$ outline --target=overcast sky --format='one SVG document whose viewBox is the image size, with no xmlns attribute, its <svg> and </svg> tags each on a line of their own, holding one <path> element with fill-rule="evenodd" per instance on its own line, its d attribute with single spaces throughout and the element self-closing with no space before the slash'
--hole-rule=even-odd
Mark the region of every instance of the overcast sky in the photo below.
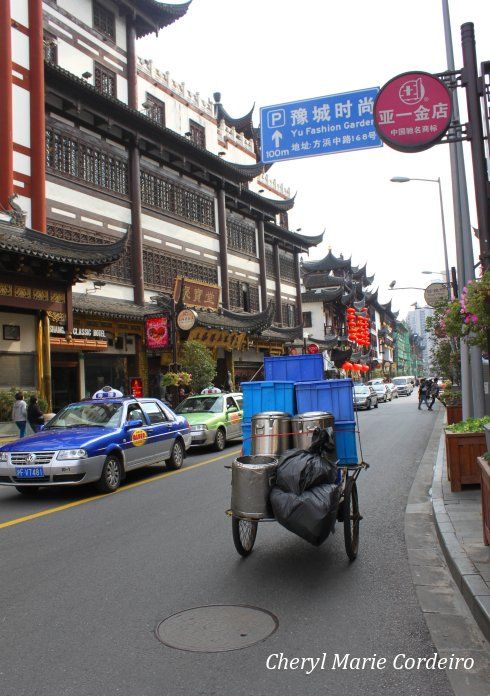
<svg viewBox="0 0 490 696">
<path fill-rule="evenodd" d="M 138 54 L 153 59 L 155 65 L 206 98 L 220 90 L 224 107 L 234 117 L 242 116 L 255 102 L 254 123 L 258 125 L 259 107 L 382 85 L 398 73 L 414 70 L 442 73 L 446 66 L 441 0 L 371 0 L 345 0 L 341 3 L 324 0 L 193 0 L 186 16 L 161 32 L 158 38 L 151 37 L 139 40 Z M 309 253 L 311 258 L 323 257 L 331 245 L 333 253 L 352 257 L 354 264 L 368 263 L 368 273 L 374 273 L 382 302 L 391 298 L 403 318 L 415 300 L 423 304 L 423 293 L 416 290 L 390 292 L 387 285 L 395 278 L 398 286 L 426 287 L 431 278 L 420 271 L 440 271 L 444 267 L 440 211 L 437 184 L 421 182 L 390 183 L 392 175 L 442 179 L 448 237 L 450 266 L 456 264 L 448 145 L 438 145 L 420 154 L 398 153 L 388 147 L 275 163 L 269 173 L 297 192 L 296 204 L 290 215 L 290 228 L 313 235 L 325 230 L 324 243 Z M 462 67 L 460 27 L 465 21 L 475 23 L 478 60 L 490 60 L 490 0 L 450 0 L 450 7 L 456 69 Z M 477 227 L 468 144 L 464 144 L 473 227 Z M 465 115 L 465 91 L 458 90 L 462 120 Z"/>
</svg>

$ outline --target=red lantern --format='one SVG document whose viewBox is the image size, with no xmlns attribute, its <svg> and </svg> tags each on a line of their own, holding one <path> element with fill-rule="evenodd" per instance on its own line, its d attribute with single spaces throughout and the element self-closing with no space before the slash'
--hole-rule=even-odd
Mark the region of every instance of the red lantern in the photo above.
<svg viewBox="0 0 490 696">
<path fill-rule="evenodd" d="M 342 369 L 346 370 L 344 371 L 349 371 L 353 369 L 353 364 L 347 361 L 342 365 Z"/>
<path fill-rule="evenodd" d="M 360 371 L 361 367 L 361 365 L 354 363 L 352 366 L 352 370 L 358 372 Z"/>
<path fill-rule="evenodd" d="M 369 371 L 369 369 L 368 365 L 362 365 L 361 367 L 361 371 L 365 373 Z"/>
</svg>

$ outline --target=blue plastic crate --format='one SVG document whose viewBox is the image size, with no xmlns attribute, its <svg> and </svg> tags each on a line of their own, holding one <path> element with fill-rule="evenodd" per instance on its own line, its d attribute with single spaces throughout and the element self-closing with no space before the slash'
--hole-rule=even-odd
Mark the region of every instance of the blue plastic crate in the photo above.
<svg viewBox="0 0 490 696">
<path fill-rule="evenodd" d="M 311 355 L 305 355 L 269 357 L 264 357 L 264 371 L 266 380 L 292 380 L 296 382 L 300 382 L 322 380 L 324 376 L 323 356 L 320 354 L 313 354 Z"/>
<path fill-rule="evenodd" d="M 297 383 L 295 387 L 297 403 L 298 413 L 314 411 L 324 411 L 332 413 L 336 421 L 354 421 L 353 394 L 353 380 L 349 378 L 347 379 L 335 379 L 318 381 L 304 382 Z"/>
<path fill-rule="evenodd" d="M 294 382 L 290 381 L 258 381 L 254 382 L 245 382 L 240 385 L 244 396 L 244 422 L 250 422 L 253 415 L 266 411 L 281 411 L 293 415 L 297 412 L 296 408 L 295 391 Z"/>
<path fill-rule="evenodd" d="M 243 456 L 251 455 L 252 444 L 251 437 L 251 422 L 245 423 L 244 421 L 242 424 L 242 435 L 243 439 L 242 448 L 242 452 Z"/>
<path fill-rule="evenodd" d="M 350 421 L 336 421 L 334 425 L 336 448 L 337 456 L 340 465 L 353 465 L 358 463 L 356 431 L 356 424 L 354 420 Z"/>
</svg>

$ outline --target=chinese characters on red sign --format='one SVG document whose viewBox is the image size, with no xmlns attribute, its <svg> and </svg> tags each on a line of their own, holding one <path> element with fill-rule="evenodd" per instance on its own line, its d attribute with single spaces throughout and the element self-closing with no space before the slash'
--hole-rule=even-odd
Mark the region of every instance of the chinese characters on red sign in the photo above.
<svg viewBox="0 0 490 696">
<path fill-rule="evenodd" d="M 133 397 L 138 398 L 143 397 L 143 383 L 141 377 L 130 378 L 130 392 Z"/>
<path fill-rule="evenodd" d="M 169 345 L 169 326 L 168 317 L 164 316 L 159 317 L 151 317 L 146 320 L 146 341 L 148 349 L 155 349 L 164 348 Z"/>
<path fill-rule="evenodd" d="M 441 140 L 450 125 L 452 110 L 450 92 L 440 79 L 425 72 L 410 72 L 393 77 L 380 91 L 374 105 L 374 120 L 376 129 L 381 139 L 392 148 L 403 151 L 419 151 L 427 149 Z"/>
<path fill-rule="evenodd" d="M 220 296 L 220 286 L 207 284 L 185 278 L 177 277 L 174 289 L 174 299 L 177 304 L 180 301 L 183 305 L 200 309 L 209 309 L 215 311 L 218 309 Z"/>
</svg>

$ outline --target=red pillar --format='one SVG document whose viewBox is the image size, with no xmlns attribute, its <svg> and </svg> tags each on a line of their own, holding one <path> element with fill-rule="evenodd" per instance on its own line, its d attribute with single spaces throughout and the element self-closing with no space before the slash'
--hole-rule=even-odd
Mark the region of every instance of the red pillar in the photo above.
<svg viewBox="0 0 490 696">
<path fill-rule="evenodd" d="M 43 26 L 42 11 L 42 0 L 29 0 L 28 6 L 29 14 L 29 32 L 30 36 L 29 45 L 30 83 L 30 130 L 31 152 L 31 227 L 36 230 L 46 232 L 46 187 L 45 164 L 45 105 L 44 72 Z"/>
<path fill-rule="evenodd" d="M 8 198 L 13 192 L 13 145 L 12 112 L 12 72 L 10 3 L 5 0 L 0 0 L 0 85 L 2 85 L 2 104 L 0 111 L 0 203 L 4 208 L 9 209 Z"/>
</svg>

